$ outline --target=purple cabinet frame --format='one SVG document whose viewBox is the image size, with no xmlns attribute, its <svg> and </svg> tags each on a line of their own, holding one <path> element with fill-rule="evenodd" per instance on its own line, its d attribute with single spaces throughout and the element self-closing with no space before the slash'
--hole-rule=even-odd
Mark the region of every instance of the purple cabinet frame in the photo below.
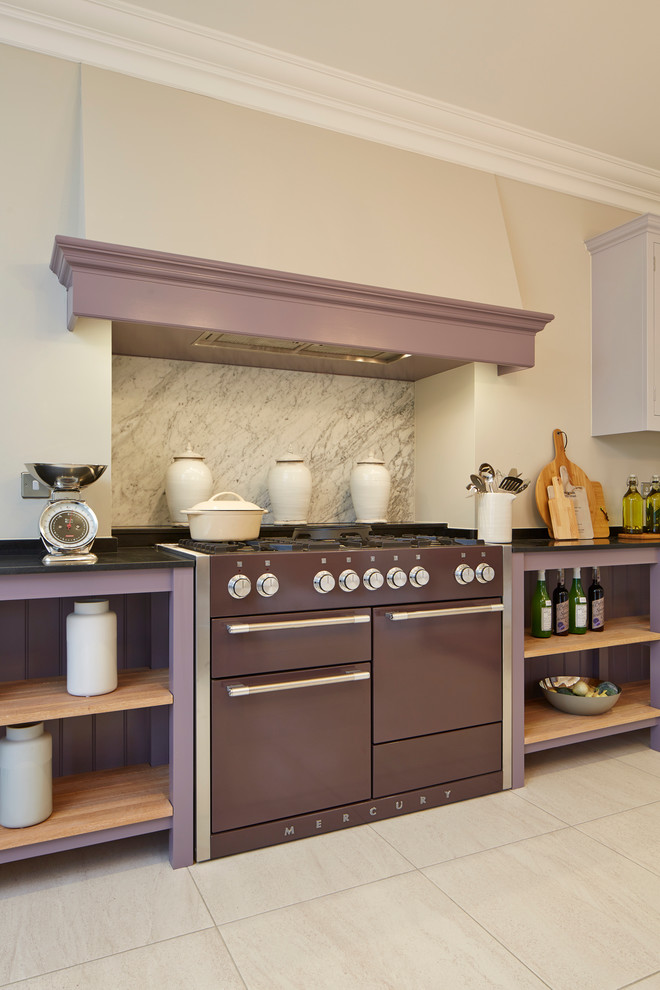
<svg viewBox="0 0 660 990">
<path fill-rule="evenodd" d="M 11 601 L 78 597 L 165 593 L 168 597 L 168 617 L 167 654 L 170 690 L 174 699 L 169 708 L 169 796 L 173 811 L 171 817 L 125 825 L 8 849 L 0 852 L 0 863 L 162 830 L 169 830 L 171 865 L 176 868 L 192 864 L 194 856 L 193 815 L 193 739 L 194 642 L 193 633 L 193 568 L 166 567 L 79 571 L 0 575 L 0 601 Z"/>
<path fill-rule="evenodd" d="M 512 739 L 512 787 L 524 787 L 525 753 L 555 747 L 649 727 L 651 731 L 650 745 L 653 750 L 660 750 L 660 717 L 650 712 L 648 719 L 615 726 L 603 727 L 589 717 L 585 717 L 584 732 L 577 735 L 549 740 L 545 743 L 526 747 L 524 726 L 525 710 L 525 669 L 524 642 L 526 597 L 525 592 L 525 573 L 561 568 L 568 569 L 575 567 L 634 567 L 640 565 L 649 565 L 648 584 L 648 603 L 651 631 L 660 633 L 660 549 L 642 546 L 610 549 L 604 548 L 595 549 L 587 547 L 581 548 L 554 549 L 512 554 Z M 650 706 L 660 710 L 660 641 L 649 641 L 649 657 Z M 632 614 L 640 614 L 633 606 Z"/>
</svg>

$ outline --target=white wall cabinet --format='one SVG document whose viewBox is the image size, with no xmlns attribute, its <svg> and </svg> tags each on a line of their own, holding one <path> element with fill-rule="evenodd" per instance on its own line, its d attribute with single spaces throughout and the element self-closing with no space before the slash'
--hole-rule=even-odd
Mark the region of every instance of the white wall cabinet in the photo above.
<svg viewBox="0 0 660 990">
<path fill-rule="evenodd" d="M 585 242 L 592 259 L 592 436 L 648 431 L 660 431 L 660 216 L 647 214 Z"/>
</svg>

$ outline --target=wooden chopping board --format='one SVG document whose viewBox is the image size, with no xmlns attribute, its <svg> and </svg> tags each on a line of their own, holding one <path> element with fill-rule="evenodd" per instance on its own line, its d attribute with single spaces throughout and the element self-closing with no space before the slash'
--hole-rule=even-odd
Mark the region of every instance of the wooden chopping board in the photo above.
<svg viewBox="0 0 660 990">
<path fill-rule="evenodd" d="M 553 535 L 552 524 L 548 502 L 547 488 L 553 486 L 553 477 L 560 477 L 562 466 L 566 468 L 570 482 L 575 486 L 584 488 L 587 495 L 594 533 L 594 539 L 609 535 L 609 526 L 604 515 L 600 510 L 592 484 L 585 472 L 566 457 L 564 441 L 564 431 L 555 428 L 553 435 L 555 458 L 542 469 L 537 479 L 535 492 L 538 511 L 546 524 L 551 535 Z M 606 525 L 607 531 L 603 532 Z"/>
</svg>

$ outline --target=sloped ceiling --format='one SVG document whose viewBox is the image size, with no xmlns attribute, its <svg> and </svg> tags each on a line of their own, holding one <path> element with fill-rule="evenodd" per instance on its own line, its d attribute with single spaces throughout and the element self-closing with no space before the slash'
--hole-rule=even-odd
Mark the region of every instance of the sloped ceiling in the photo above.
<svg viewBox="0 0 660 990">
<path fill-rule="evenodd" d="M 591 0 L 559 0 L 548 6 L 521 0 L 466 0 L 462 3 L 388 0 L 334 0 L 330 5 L 297 0 L 144 0 L 140 6 L 113 0 L 0 0 L 0 41 L 132 75 L 540 185 L 640 212 L 658 212 L 660 201 L 660 139 L 655 124 L 658 84 L 656 40 L 660 35 L 660 7 L 655 0 L 637 0 L 633 5 Z"/>
</svg>

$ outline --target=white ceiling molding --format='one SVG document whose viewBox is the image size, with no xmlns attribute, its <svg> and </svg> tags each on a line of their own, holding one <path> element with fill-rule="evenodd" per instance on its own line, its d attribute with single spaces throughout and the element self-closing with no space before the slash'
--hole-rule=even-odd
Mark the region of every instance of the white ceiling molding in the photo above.
<svg viewBox="0 0 660 990">
<path fill-rule="evenodd" d="M 30 0 L 21 6 L 0 0 L 0 42 L 117 72 L 419 154 L 638 212 L 657 212 L 660 201 L 660 172 L 447 104 L 299 58 L 117 0 L 58 0 L 55 15 L 52 0 Z"/>
</svg>

